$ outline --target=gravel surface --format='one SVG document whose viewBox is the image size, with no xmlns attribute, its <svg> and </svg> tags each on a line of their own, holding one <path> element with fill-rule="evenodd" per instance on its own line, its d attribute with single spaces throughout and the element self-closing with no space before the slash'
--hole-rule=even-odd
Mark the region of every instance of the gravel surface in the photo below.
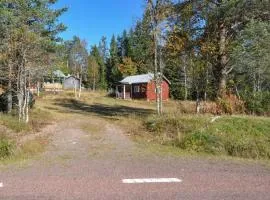
<svg viewBox="0 0 270 200">
<path fill-rule="evenodd" d="M 0 183 L 4 183 L 0 190 L 0 200 L 75 200 L 106 199 L 110 200 L 127 199 L 141 200 L 145 199 L 164 200 L 180 199 L 217 200 L 221 199 L 270 200 L 270 169 L 260 165 L 239 163 L 228 161 L 216 161 L 200 158 L 186 158 L 145 154 L 128 138 L 120 128 L 100 118 L 88 117 L 79 117 L 75 120 L 67 120 L 46 128 L 52 135 L 51 144 L 41 158 L 33 161 L 27 166 L 22 168 L 11 166 L 4 170 L 0 171 Z M 132 179 L 135 178 L 179 178 L 184 182 L 178 183 L 156 183 L 126 184 L 122 183 L 122 179 Z M 87 126 L 100 127 L 100 131 L 87 131 L 82 127 Z"/>
</svg>

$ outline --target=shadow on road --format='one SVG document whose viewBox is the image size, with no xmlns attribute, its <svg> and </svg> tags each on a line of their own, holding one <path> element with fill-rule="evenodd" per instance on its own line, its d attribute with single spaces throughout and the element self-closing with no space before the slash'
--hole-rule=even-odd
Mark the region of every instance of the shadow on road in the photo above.
<svg viewBox="0 0 270 200">
<path fill-rule="evenodd" d="M 68 99 L 62 100 L 64 99 L 59 99 L 58 101 L 57 99 L 55 105 L 69 109 L 68 110 L 69 111 L 79 113 L 81 114 L 90 113 L 98 115 L 102 117 L 110 117 L 122 116 L 126 117 L 131 115 L 144 116 L 144 117 L 154 113 L 155 112 L 151 109 L 138 108 L 126 106 L 118 105 L 114 105 L 112 106 L 104 104 L 96 104 L 90 105 L 80 101 L 73 99 Z"/>
</svg>

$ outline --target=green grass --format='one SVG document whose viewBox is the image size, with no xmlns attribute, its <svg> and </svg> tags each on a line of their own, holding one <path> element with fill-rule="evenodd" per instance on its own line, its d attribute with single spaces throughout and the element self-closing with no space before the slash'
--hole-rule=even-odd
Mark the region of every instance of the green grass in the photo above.
<svg viewBox="0 0 270 200">
<path fill-rule="evenodd" d="M 0 114 L 0 124 L 13 131 L 17 133 L 24 131 L 30 131 L 30 129 L 31 129 L 29 125 L 23 122 L 19 122 L 18 118 L 14 116 L 10 115 L 8 115 Z"/>
<path fill-rule="evenodd" d="M 4 126 L 12 131 L 16 133 L 20 133 L 25 132 L 25 133 L 30 132 L 37 132 L 41 130 L 41 128 L 42 128 L 50 123 L 53 119 L 53 117 L 50 112 L 46 111 L 47 110 L 42 110 L 39 108 L 34 108 L 30 113 L 30 118 L 29 123 L 21 122 L 19 121 L 18 117 L 12 115 L 0 114 L 0 125 Z"/>
<path fill-rule="evenodd" d="M 4 136 L 1 136 L 0 141 L 0 160 L 6 159 L 7 158 L 11 156 L 13 152 L 14 148 L 14 144 L 11 142 L 13 141 L 11 141 Z"/>
<path fill-rule="evenodd" d="M 35 138 L 34 140 L 27 141 L 22 144 L 18 145 L 20 142 L 20 138 L 32 133 L 36 133 L 40 131 L 44 127 L 50 123 L 53 119 L 53 115 L 49 112 L 43 109 L 40 109 L 38 104 L 35 108 L 30 111 L 30 119 L 29 123 L 19 122 L 18 117 L 12 115 L 0 114 L 0 162 L 3 163 L 13 161 L 20 160 L 32 157 L 44 151 L 44 149 L 46 146 L 46 139 L 39 138 Z"/>
<path fill-rule="evenodd" d="M 17 163 L 21 165 L 22 164 L 27 164 L 27 161 L 34 158 L 44 152 L 49 142 L 49 138 L 46 136 L 42 137 L 38 137 L 34 139 L 26 141 L 26 142 L 20 145 L 16 146 L 15 143 L 10 140 L 9 139 L 8 143 L 11 144 L 9 151 L 9 154 L 1 159 L 0 160 L 0 166 L 2 167 L 9 164 Z M 0 150 L 2 150 L 1 147 L 1 141 L 0 144 Z"/>
<path fill-rule="evenodd" d="M 224 116 L 211 123 L 211 117 L 204 115 L 200 116 L 192 115 L 169 115 L 161 117 L 151 117 L 146 121 L 145 126 L 152 134 L 154 136 L 155 140 L 163 144 L 174 146 L 191 152 L 206 153 L 216 155 L 226 155 L 245 158 L 260 159 L 270 159 L 270 119 L 261 117 L 237 116 Z"/>
</svg>

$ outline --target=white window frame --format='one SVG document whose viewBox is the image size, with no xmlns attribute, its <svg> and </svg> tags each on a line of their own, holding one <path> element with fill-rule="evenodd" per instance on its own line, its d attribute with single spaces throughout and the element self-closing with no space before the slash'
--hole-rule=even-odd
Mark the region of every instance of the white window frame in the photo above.
<svg viewBox="0 0 270 200">
<path fill-rule="evenodd" d="M 133 89 L 134 93 L 140 93 L 140 86 L 139 85 L 135 85 Z"/>
</svg>

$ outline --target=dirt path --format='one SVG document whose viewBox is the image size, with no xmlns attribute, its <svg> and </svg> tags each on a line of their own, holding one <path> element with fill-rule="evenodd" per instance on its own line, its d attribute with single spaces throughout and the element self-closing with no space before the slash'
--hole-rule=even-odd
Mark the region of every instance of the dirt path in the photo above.
<svg viewBox="0 0 270 200">
<path fill-rule="evenodd" d="M 201 159 L 194 159 L 146 154 L 129 138 L 121 128 L 103 118 L 74 114 L 73 117 L 47 127 L 44 131 L 51 135 L 51 142 L 46 152 L 38 159 L 33 161 L 29 167 L 7 170 L 0 172 L 0 182 L 4 183 L 0 191 L 0 199 L 7 200 L 32 200 L 36 199 L 47 200 L 69 200 L 112 199 L 197 199 L 257 199 L 268 200 L 270 196 L 270 170 L 262 166 L 253 164 L 248 165 L 233 163 L 229 161 L 216 161 Z M 181 178 L 183 183 L 137 184 L 123 184 L 121 180 L 128 178 Z"/>
<path fill-rule="evenodd" d="M 56 126 L 54 130 L 51 130 L 51 126 L 47 128 L 53 133 L 51 139 L 51 144 L 48 150 L 44 155 L 43 159 L 53 160 L 57 160 L 59 158 L 67 158 L 67 160 L 72 160 L 76 163 L 78 160 L 89 159 L 93 157 L 97 157 L 103 155 L 110 156 L 115 155 L 113 156 L 128 154 L 133 152 L 135 147 L 134 143 L 126 136 L 120 128 L 104 120 L 93 117 L 89 118 L 77 117 L 80 119 L 63 121 Z"/>
</svg>

